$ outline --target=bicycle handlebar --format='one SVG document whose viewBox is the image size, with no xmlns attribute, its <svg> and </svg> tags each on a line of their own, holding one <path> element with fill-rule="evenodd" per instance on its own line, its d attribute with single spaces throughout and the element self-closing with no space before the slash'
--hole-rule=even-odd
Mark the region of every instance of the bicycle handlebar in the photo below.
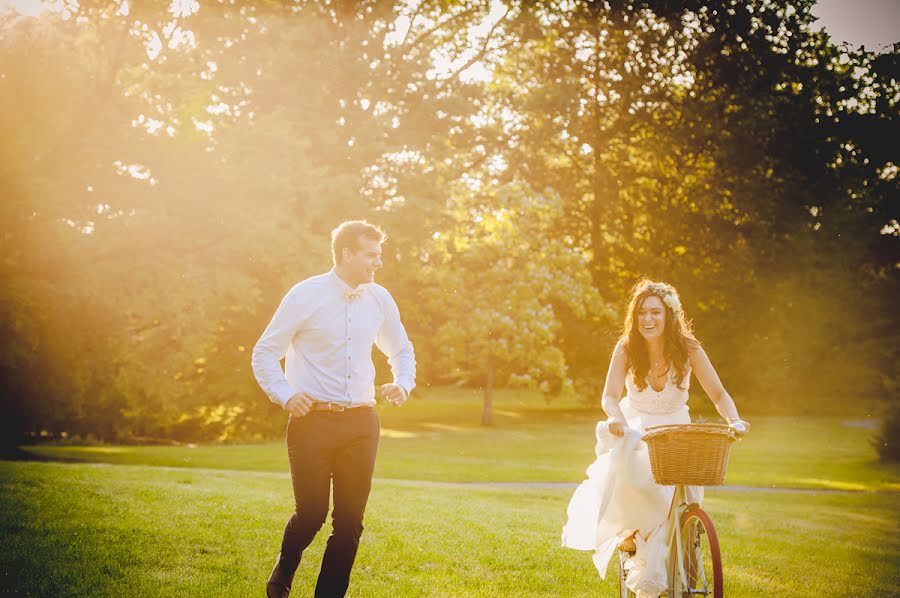
<svg viewBox="0 0 900 598">
<path fill-rule="evenodd" d="M 734 430 L 735 434 L 739 437 L 746 435 L 749 430 L 750 423 L 744 420 L 740 419 L 732 419 L 728 421 L 729 427 Z"/>
</svg>

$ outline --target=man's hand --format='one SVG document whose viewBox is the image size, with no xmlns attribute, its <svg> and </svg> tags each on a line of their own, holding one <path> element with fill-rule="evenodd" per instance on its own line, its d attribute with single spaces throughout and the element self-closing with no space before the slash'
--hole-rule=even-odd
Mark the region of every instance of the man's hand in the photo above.
<svg viewBox="0 0 900 598">
<path fill-rule="evenodd" d="M 302 417 L 308 413 L 313 402 L 313 398 L 305 392 L 299 392 L 290 398 L 283 408 L 293 416 Z"/>
<path fill-rule="evenodd" d="M 609 420 L 608 427 L 609 432 L 613 435 L 617 437 L 622 437 L 624 434 L 624 425 L 621 421 L 615 420 Z"/>
<path fill-rule="evenodd" d="M 394 406 L 399 406 L 405 403 L 408 398 L 408 394 L 404 388 L 394 383 L 382 384 L 381 391 L 384 397 Z"/>
</svg>

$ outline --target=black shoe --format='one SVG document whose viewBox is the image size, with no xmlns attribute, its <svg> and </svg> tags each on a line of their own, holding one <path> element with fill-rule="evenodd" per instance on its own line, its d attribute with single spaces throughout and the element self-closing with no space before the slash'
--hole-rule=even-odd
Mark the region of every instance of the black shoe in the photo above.
<svg viewBox="0 0 900 598">
<path fill-rule="evenodd" d="M 290 592 L 294 574 L 287 575 L 281 568 L 281 560 L 280 554 L 267 582 L 266 589 L 267 598 L 288 598 Z"/>
</svg>

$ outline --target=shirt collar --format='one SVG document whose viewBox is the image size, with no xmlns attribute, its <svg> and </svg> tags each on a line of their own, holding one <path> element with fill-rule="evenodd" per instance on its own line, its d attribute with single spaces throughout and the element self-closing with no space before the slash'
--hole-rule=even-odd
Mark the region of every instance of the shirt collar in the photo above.
<svg viewBox="0 0 900 598">
<path fill-rule="evenodd" d="M 348 291 L 361 292 L 368 286 L 368 283 L 364 283 L 357 286 L 355 289 L 349 285 L 337 274 L 335 269 L 333 267 L 328 274 L 329 278 L 340 292 Z"/>
</svg>

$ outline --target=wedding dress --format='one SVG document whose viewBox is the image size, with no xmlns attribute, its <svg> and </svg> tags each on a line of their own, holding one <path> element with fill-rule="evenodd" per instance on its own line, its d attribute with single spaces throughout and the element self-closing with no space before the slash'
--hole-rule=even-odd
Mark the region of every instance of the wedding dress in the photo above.
<svg viewBox="0 0 900 598">
<path fill-rule="evenodd" d="M 640 598 L 657 596 L 666 589 L 667 518 L 675 487 L 657 485 L 650 469 L 648 448 L 641 438 L 645 429 L 657 425 L 691 423 L 687 404 L 690 369 L 679 387 L 674 380 L 674 371 L 671 367 L 663 390 L 657 391 L 648 383 L 642 391 L 635 386 L 630 371 L 626 378 L 627 396 L 619 403 L 628 425 L 622 438 L 614 436 L 608 431 L 608 421 L 599 422 L 596 427 L 596 460 L 587 469 L 587 479 L 578 486 L 568 506 L 568 520 L 562 531 L 562 545 L 569 548 L 594 551 L 593 561 L 601 577 L 605 578 L 609 560 L 620 542 L 635 532 L 636 553 L 626 561 L 626 584 Z M 686 487 L 687 502 L 702 502 L 703 487 Z"/>
</svg>

